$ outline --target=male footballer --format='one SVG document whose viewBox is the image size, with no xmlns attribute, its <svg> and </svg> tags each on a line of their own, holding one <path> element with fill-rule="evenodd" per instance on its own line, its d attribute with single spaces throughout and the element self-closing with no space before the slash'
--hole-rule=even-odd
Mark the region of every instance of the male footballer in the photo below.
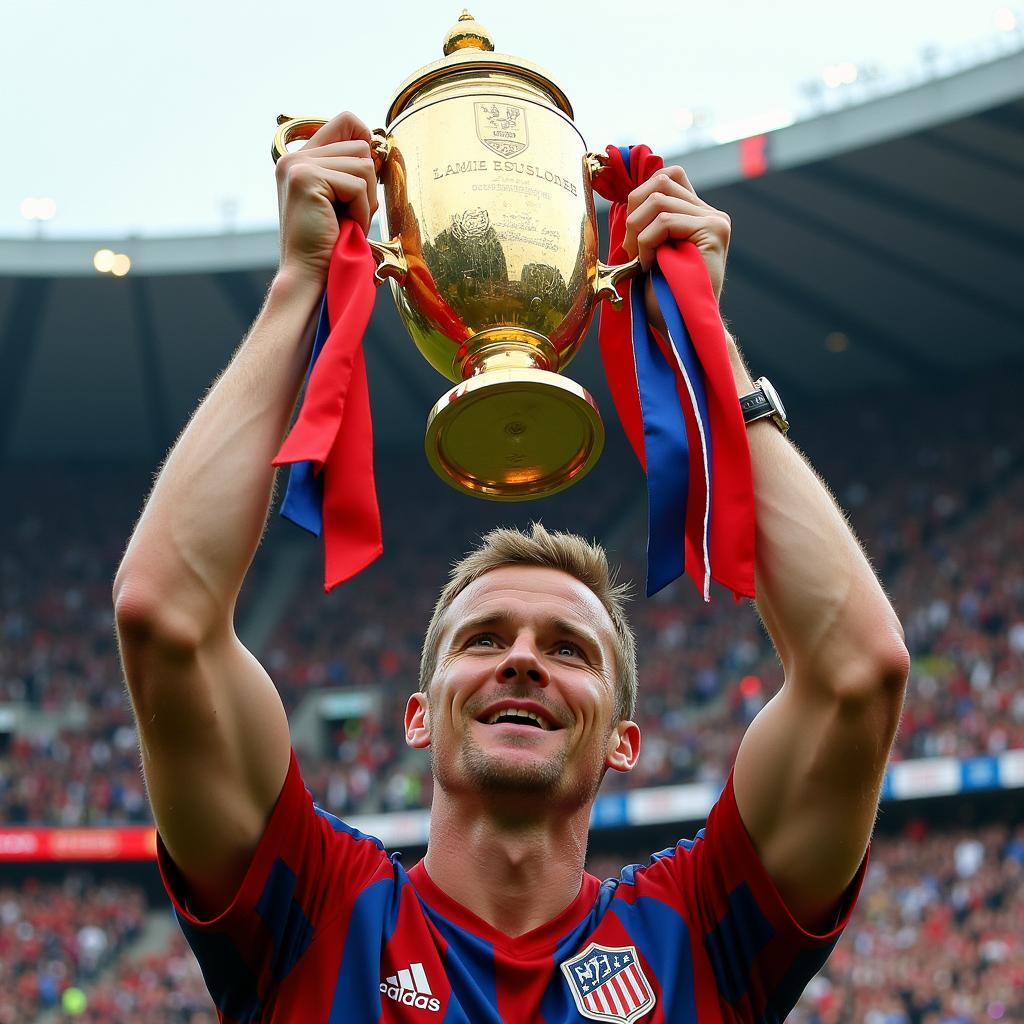
<svg viewBox="0 0 1024 1024">
<path fill-rule="evenodd" d="M 699 834 L 604 882 L 584 871 L 590 810 L 606 770 L 629 772 L 640 754 L 635 643 L 602 549 L 573 535 L 496 529 L 454 569 L 426 632 L 420 682 L 404 710 L 407 742 L 429 750 L 435 783 L 427 854 L 408 869 L 377 842 L 317 807 L 301 781 L 281 700 L 269 676 L 234 634 L 233 607 L 265 524 L 273 486 L 272 459 L 288 426 L 309 357 L 310 337 L 342 211 L 367 230 L 377 203 L 367 127 L 345 112 L 277 164 L 282 247 L 280 265 L 259 318 L 167 457 L 119 569 L 113 590 L 120 648 L 138 726 L 146 781 L 158 831 L 160 870 L 223 1021 L 307 1024 L 354 1022 L 658 1022 L 783 1021 L 847 923 L 863 877 L 883 776 L 901 711 L 909 662 L 901 627 L 854 535 L 825 487 L 783 433 L 777 399 L 768 395 L 769 414 L 748 425 L 757 513 L 757 606 L 785 669 L 785 684 L 747 729 L 723 792 Z M 669 167 L 630 194 L 626 248 L 647 267 L 665 240 L 691 240 L 702 254 L 717 297 L 722 287 L 730 229 L 728 218 L 698 198 L 681 167 Z M 729 343 L 738 399 L 756 391 L 733 341 Z"/>
</svg>

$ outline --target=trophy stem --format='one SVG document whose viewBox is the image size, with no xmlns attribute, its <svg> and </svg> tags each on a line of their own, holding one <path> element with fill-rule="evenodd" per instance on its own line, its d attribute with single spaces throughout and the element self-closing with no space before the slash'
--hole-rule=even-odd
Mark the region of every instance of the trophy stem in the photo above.
<svg viewBox="0 0 1024 1024">
<path fill-rule="evenodd" d="M 463 380 L 494 370 L 532 369 L 547 371 L 557 371 L 559 362 L 558 353 L 548 338 L 536 332 L 523 328 L 502 327 L 489 329 L 476 334 L 463 344 L 456 355 L 456 371 Z"/>
</svg>

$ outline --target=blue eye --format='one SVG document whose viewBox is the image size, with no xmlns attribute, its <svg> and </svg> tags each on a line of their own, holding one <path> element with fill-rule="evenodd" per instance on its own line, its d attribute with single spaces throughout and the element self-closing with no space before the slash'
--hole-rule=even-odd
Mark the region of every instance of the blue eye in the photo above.
<svg viewBox="0 0 1024 1024">
<path fill-rule="evenodd" d="M 565 641 L 558 644 L 555 649 L 559 656 L 582 656 L 581 649 L 576 645 L 570 642 Z"/>
<path fill-rule="evenodd" d="M 497 647 L 497 641 L 495 635 L 490 633 L 484 633 L 472 637 L 469 641 L 467 646 L 475 646 L 479 645 Z"/>
</svg>

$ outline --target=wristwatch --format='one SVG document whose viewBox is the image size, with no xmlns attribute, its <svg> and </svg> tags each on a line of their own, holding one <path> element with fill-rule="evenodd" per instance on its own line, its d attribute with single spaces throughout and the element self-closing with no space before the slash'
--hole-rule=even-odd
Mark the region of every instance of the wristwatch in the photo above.
<svg viewBox="0 0 1024 1024">
<path fill-rule="evenodd" d="M 764 418 L 770 417 L 783 434 L 787 433 L 790 425 L 786 415 L 785 408 L 776 390 L 766 377 L 760 377 L 755 382 L 755 391 L 740 398 L 740 405 L 746 425 Z"/>
</svg>

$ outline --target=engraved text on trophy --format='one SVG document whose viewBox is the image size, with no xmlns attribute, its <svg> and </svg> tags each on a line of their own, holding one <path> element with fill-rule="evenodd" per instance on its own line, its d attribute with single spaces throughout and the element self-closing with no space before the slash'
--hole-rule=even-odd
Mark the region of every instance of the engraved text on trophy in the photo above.
<svg viewBox="0 0 1024 1024">
<path fill-rule="evenodd" d="M 527 149 L 529 143 L 525 110 L 521 107 L 505 103 L 485 102 L 475 102 L 475 107 L 477 135 L 482 144 L 495 153 L 506 158 L 518 155 Z"/>
</svg>

